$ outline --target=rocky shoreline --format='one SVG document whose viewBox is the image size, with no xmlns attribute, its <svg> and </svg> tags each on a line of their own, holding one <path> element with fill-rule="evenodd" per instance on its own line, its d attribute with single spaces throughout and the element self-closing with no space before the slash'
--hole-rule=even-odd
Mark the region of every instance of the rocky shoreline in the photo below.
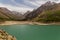
<svg viewBox="0 0 60 40">
<path fill-rule="evenodd" d="M 10 35 L 5 31 L 0 29 L 0 40 L 16 40 L 16 38 L 15 37 Z"/>
</svg>

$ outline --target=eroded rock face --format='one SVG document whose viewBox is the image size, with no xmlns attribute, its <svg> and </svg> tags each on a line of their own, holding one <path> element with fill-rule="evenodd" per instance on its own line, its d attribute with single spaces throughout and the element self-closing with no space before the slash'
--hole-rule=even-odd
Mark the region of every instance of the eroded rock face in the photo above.
<svg viewBox="0 0 60 40">
<path fill-rule="evenodd" d="M 0 40 L 15 40 L 17 39 L 13 36 L 9 35 L 6 31 L 2 30 L 0 30 Z"/>
</svg>

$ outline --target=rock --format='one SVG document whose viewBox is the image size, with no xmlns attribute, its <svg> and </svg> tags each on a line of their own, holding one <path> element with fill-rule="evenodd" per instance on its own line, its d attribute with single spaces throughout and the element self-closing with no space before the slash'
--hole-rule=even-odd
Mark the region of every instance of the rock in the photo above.
<svg viewBox="0 0 60 40">
<path fill-rule="evenodd" d="M 0 40 L 15 40 L 17 39 L 13 36 L 9 35 L 6 31 L 2 30 L 0 30 Z"/>
</svg>

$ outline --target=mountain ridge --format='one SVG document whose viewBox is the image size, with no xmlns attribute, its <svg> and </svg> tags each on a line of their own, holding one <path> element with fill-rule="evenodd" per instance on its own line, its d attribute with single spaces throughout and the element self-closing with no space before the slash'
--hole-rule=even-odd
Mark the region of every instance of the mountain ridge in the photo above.
<svg viewBox="0 0 60 40">
<path fill-rule="evenodd" d="M 55 21 L 53 22 L 58 21 L 60 20 L 59 18 L 60 18 L 59 14 L 60 16 L 60 3 L 57 3 L 49 1 L 47 2 L 46 3 L 41 5 L 41 6 L 36 9 L 35 9 L 32 11 L 28 11 L 24 14 L 23 15 L 20 13 L 15 11 L 11 11 L 5 8 L 1 7 L 0 8 L 0 20 L 9 20 L 22 21 L 37 21 L 38 22 L 43 21 L 47 21 L 45 22 L 50 21 Z M 55 18 L 55 16 L 56 16 L 56 17 Z"/>
<path fill-rule="evenodd" d="M 57 3 L 49 1 L 47 2 L 46 3 L 42 5 L 38 8 L 35 10 L 34 10 L 28 14 L 27 15 L 25 20 L 32 20 L 37 17 L 39 17 L 37 16 L 43 13 L 43 12 L 51 10 L 49 11 L 53 11 L 57 10 L 55 11 L 60 10 L 60 3 Z"/>
<path fill-rule="evenodd" d="M 21 16 L 22 14 L 18 12 L 14 11 L 16 12 L 11 11 L 6 8 L 2 7 L 0 7 L 0 19 L 9 20 L 20 20 Z M 20 17 L 19 19 L 16 17 Z"/>
</svg>

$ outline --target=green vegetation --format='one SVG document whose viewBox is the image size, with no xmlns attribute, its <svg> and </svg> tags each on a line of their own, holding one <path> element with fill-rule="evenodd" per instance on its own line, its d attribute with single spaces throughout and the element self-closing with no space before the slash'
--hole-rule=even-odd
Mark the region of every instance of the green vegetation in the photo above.
<svg viewBox="0 0 60 40">
<path fill-rule="evenodd" d="M 39 16 L 34 19 L 35 21 L 40 22 L 60 22 L 60 10 L 57 10 L 53 11 L 45 11 L 45 12 L 40 14 Z"/>
</svg>

